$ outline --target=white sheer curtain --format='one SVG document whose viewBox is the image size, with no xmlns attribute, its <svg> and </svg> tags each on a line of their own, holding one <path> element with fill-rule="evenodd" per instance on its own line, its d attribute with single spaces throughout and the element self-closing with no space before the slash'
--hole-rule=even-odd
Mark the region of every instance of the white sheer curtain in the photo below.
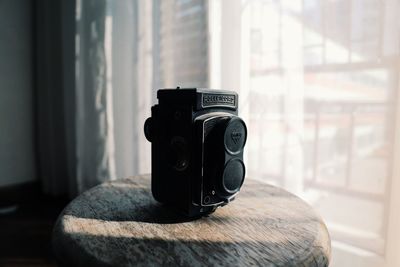
<svg viewBox="0 0 400 267">
<path fill-rule="evenodd" d="M 77 185 L 79 193 L 105 180 L 131 176 L 137 174 L 150 172 L 150 145 L 146 140 L 143 133 L 144 120 L 150 116 L 151 107 L 156 101 L 156 89 L 167 87 L 208 87 L 208 10 L 206 1 L 186 1 L 164 0 L 145 1 L 127 0 L 123 1 L 89 0 L 87 1 L 77 1 L 76 18 L 76 115 Z"/>
<path fill-rule="evenodd" d="M 111 29 L 112 25 L 111 17 L 107 15 L 108 6 L 106 1 L 78 1 L 76 13 L 77 30 L 76 35 L 76 134 L 76 150 L 77 164 L 76 168 L 77 190 L 80 192 L 103 181 L 111 179 L 115 179 L 114 140 L 114 130 L 112 91 L 111 76 L 112 78 L 111 51 L 112 44 L 111 37 Z"/>
<path fill-rule="evenodd" d="M 249 177 L 281 186 L 301 196 L 317 209 L 327 223 L 333 242 L 333 266 L 397 266 L 400 234 L 396 227 L 399 217 L 399 174 L 395 163 L 400 151 L 396 135 L 399 125 L 396 118 L 399 83 L 399 23 L 400 5 L 398 0 L 257 0 L 165 0 L 143 1 L 128 0 L 124 1 L 105 1 L 103 48 L 100 61 L 109 67 L 96 82 L 102 93 L 98 99 L 104 101 L 96 115 L 97 121 L 112 132 L 102 141 L 109 147 L 99 154 L 87 155 L 88 160 L 98 156 L 98 163 L 104 164 L 108 178 L 123 177 L 150 171 L 150 145 L 143 136 L 142 129 L 144 121 L 150 114 L 150 106 L 156 102 L 155 93 L 157 88 L 178 86 L 206 87 L 236 90 L 240 95 L 240 113 L 247 123 L 249 130 L 246 159 Z M 96 22 L 89 22 L 92 35 L 97 33 Z M 85 148 L 85 134 L 77 134 Z M 80 108 L 87 110 L 86 102 L 82 102 Z M 94 167 L 88 164 L 82 170 Z"/>
</svg>

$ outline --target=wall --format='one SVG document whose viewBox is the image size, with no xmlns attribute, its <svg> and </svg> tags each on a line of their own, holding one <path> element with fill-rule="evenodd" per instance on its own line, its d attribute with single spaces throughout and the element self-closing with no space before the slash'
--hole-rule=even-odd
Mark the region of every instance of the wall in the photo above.
<svg viewBox="0 0 400 267">
<path fill-rule="evenodd" d="M 32 2 L 28 0 L 0 1 L 0 186 L 7 186 L 34 180 L 35 176 L 34 156 L 33 115 L 32 37 Z"/>
</svg>

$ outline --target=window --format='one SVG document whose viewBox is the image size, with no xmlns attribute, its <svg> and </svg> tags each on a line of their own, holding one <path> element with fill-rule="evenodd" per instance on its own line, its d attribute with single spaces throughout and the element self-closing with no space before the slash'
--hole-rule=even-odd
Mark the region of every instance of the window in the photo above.
<svg viewBox="0 0 400 267">
<path fill-rule="evenodd" d="M 240 41 L 240 93 L 242 114 L 246 115 L 249 131 L 247 151 L 248 176 L 282 186 L 301 196 L 316 208 L 326 221 L 334 242 L 373 253 L 384 259 L 387 237 L 394 152 L 395 114 L 399 84 L 399 24 L 395 19 L 400 10 L 397 1 L 326 0 L 322 1 L 312 0 L 295 1 L 275 0 L 250 0 L 227 4 L 223 1 L 210 7 L 220 10 L 222 24 L 221 37 L 230 36 L 223 31 L 231 31 L 231 40 Z M 230 17 L 227 13 L 234 14 L 240 22 L 241 28 L 224 27 L 224 18 Z M 221 70 L 226 67 L 222 58 Z M 333 246 L 334 254 L 340 250 Z"/>
<path fill-rule="evenodd" d="M 153 47 L 154 65 L 155 88 L 173 88 L 177 86 L 186 87 L 208 87 L 208 32 L 207 9 L 207 1 L 201 1 L 187 0 L 163 1 L 159 0 L 155 2 L 153 13 L 154 45 Z"/>
</svg>

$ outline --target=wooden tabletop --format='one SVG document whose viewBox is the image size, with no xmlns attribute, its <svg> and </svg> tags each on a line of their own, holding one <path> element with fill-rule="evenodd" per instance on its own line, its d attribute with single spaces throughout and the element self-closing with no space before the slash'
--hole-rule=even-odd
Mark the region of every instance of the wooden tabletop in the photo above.
<svg viewBox="0 0 400 267">
<path fill-rule="evenodd" d="M 158 203 L 152 198 L 150 187 L 150 177 L 146 175 L 104 183 L 84 193 L 71 202 L 60 215 L 54 229 L 53 240 L 53 247 L 59 263 L 65 266 L 251 266 L 328 266 L 330 258 L 330 238 L 324 223 L 311 207 L 299 198 L 282 189 L 247 178 L 241 191 L 233 202 L 217 210 L 207 217 L 190 221 Z"/>
</svg>

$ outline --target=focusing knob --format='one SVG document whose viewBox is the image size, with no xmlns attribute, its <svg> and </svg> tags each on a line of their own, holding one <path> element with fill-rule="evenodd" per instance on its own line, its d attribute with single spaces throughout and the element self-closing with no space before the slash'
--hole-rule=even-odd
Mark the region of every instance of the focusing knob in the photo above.
<svg viewBox="0 0 400 267">
<path fill-rule="evenodd" d="M 153 138 L 153 121 L 152 117 L 148 117 L 150 118 L 146 119 L 144 126 L 144 132 L 146 139 L 150 142 L 152 142 Z"/>
</svg>

